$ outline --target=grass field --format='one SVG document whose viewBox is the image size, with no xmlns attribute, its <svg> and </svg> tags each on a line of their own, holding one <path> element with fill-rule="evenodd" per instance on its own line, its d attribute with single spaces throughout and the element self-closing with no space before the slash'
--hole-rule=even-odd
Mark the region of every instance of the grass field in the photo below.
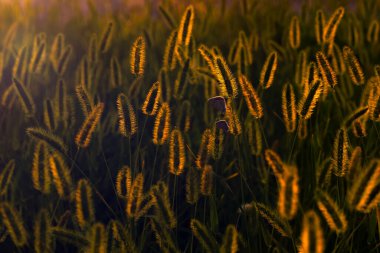
<svg viewBox="0 0 380 253">
<path fill-rule="evenodd" d="M 52 1 L 44 3 L 38 1 L 0 2 L 0 252 L 7 252 L 267 252 L 371 252 L 380 252 L 380 15 L 380 4 L 377 0 L 359 1 L 281 1 L 237 0 L 178 1 L 172 0 L 138 2 L 89 0 L 85 1 Z"/>
</svg>

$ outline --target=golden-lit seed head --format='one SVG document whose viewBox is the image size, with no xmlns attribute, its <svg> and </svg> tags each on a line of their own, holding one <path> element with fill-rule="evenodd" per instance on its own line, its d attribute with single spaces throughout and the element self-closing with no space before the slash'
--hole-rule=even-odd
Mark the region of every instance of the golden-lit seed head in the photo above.
<svg viewBox="0 0 380 253">
<path fill-rule="evenodd" d="M 171 125 L 171 112 L 169 104 L 168 105 L 165 101 L 161 106 L 156 116 L 154 124 L 153 133 L 153 143 L 156 145 L 163 145 L 167 140 L 169 136 Z"/>
<path fill-rule="evenodd" d="M 140 206 L 142 202 L 143 195 L 144 175 L 140 172 L 133 181 L 130 191 L 128 193 L 126 209 L 126 214 L 127 212 L 128 217 L 133 217 L 137 216 L 139 209 L 140 211 Z"/>
<path fill-rule="evenodd" d="M 355 54 L 351 48 L 347 46 L 344 46 L 343 51 L 343 55 L 347 68 L 349 75 L 352 81 L 355 85 L 363 85 L 365 81 L 364 74 L 360 63 Z"/>
<path fill-rule="evenodd" d="M 237 253 L 239 250 L 238 244 L 239 238 L 239 234 L 236 228 L 233 224 L 229 224 L 226 229 L 225 233 L 223 237 L 223 241 L 222 244 L 220 248 L 220 253 Z"/>
<path fill-rule="evenodd" d="M 197 219 L 192 219 L 190 223 L 190 227 L 193 234 L 201 244 L 205 252 L 209 253 L 218 252 L 218 245 L 215 238 L 211 233 L 207 227 Z"/>
<path fill-rule="evenodd" d="M 238 90 L 236 80 L 231 71 L 225 60 L 222 56 L 215 56 L 214 58 L 213 65 L 213 69 L 212 69 L 215 76 L 218 81 L 218 84 L 219 90 L 222 96 L 227 97 L 236 97 L 238 94 Z"/>
<path fill-rule="evenodd" d="M 152 116 L 156 114 L 158 109 L 161 93 L 161 88 L 159 82 L 155 82 L 151 87 L 149 90 L 147 95 L 144 101 L 142 108 L 142 112 L 146 115 Z"/>
<path fill-rule="evenodd" d="M 226 109 L 226 118 L 229 124 L 229 128 L 228 130 L 231 134 L 236 136 L 241 134 L 242 132 L 242 126 L 239 117 L 238 113 L 234 110 L 233 109 L 230 104 L 227 104 Z"/>
<path fill-rule="evenodd" d="M 48 150 L 47 145 L 46 143 L 41 141 L 37 143 L 34 150 L 32 166 L 32 175 L 33 187 L 38 190 L 45 194 L 50 193 L 51 177 L 49 167 L 49 154 Z"/>
<path fill-rule="evenodd" d="M 126 95 L 122 93 L 120 93 L 117 98 L 116 104 L 117 104 L 118 117 L 119 127 L 119 131 L 123 136 L 128 137 L 129 137 L 137 133 L 138 126 L 137 124 L 136 115 L 133 107 L 130 101 Z"/>
<path fill-rule="evenodd" d="M 319 46 L 320 45 L 323 43 L 323 30 L 325 26 L 325 18 L 324 13 L 321 9 L 317 11 L 315 19 L 315 34 L 316 40 Z"/>
<path fill-rule="evenodd" d="M 202 169 L 206 164 L 208 161 L 208 160 L 212 153 L 214 143 L 213 138 L 214 137 L 211 130 L 210 129 L 206 129 L 203 133 L 201 138 L 201 142 L 199 148 L 195 163 L 198 169 Z"/>
<path fill-rule="evenodd" d="M 106 253 L 106 234 L 104 225 L 101 223 L 95 223 L 91 228 L 89 235 L 89 243 L 90 243 L 86 252 L 91 252 Z"/>
<path fill-rule="evenodd" d="M 71 195 L 73 188 L 72 180 L 69 169 L 64 161 L 62 157 L 59 153 L 53 153 L 49 158 L 50 171 L 53 179 L 54 184 L 59 196 L 62 198 L 71 198 Z"/>
<path fill-rule="evenodd" d="M 265 89 L 266 89 L 270 88 L 273 83 L 275 73 L 277 69 L 278 59 L 277 53 L 276 51 L 272 51 L 268 56 L 266 59 L 266 60 L 260 73 L 260 79 L 259 84 Z"/>
<path fill-rule="evenodd" d="M 126 166 L 124 166 L 118 171 L 116 179 L 116 191 L 119 197 L 126 198 L 127 198 L 132 186 L 132 173 L 130 167 Z"/>
<path fill-rule="evenodd" d="M 277 212 L 276 212 L 262 203 L 255 203 L 255 206 L 256 210 L 260 215 L 262 217 L 281 235 L 285 237 L 291 237 L 292 233 L 291 227 L 290 226 L 288 222 L 280 217 Z"/>
<path fill-rule="evenodd" d="M 113 35 L 113 26 L 114 26 L 113 22 L 109 22 L 106 28 L 103 32 L 99 45 L 99 51 L 102 53 L 106 53 L 110 47 L 111 42 Z"/>
<path fill-rule="evenodd" d="M 311 252 L 319 253 L 323 253 L 325 248 L 324 236 L 322 227 L 321 225 L 319 216 L 313 210 L 309 210 L 311 211 L 306 212 L 303 217 L 302 228 L 301 237 L 300 235 L 301 244 L 299 247 L 299 253 L 313 253 Z"/>
<path fill-rule="evenodd" d="M 379 190 L 380 174 L 380 161 L 377 159 L 372 159 L 365 168 L 365 169 L 360 171 L 360 173 L 355 173 L 359 176 L 354 181 L 348 192 L 347 197 L 347 201 L 351 209 L 354 209 L 358 211 L 368 213 L 379 204 L 380 198 Z"/>
<path fill-rule="evenodd" d="M 201 193 L 206 196 L 211 196 L 213 191 L 213 170 L 211 165 L 205 165 L 202 170 L 201 180 L 200 189 Z"/>
<path fill-rule="evenodd" d="M 25 245 L 27 242 L 28 237 L 27 232 L 24 226 L 21 215 L 11 203 L 5 201 L 0 204 L 0 215 L 2 219 L 2 222 L 5 226 L 13 242 L 17 247 L 21 247 Z"/>
<path fill-rule="evenodd" d="M 283 118 L 287 132 L 294 132 L 296 128 L 297 113 L 296 110 L 296 103 L 294 91 L 293 87 L 290 83 L 286 83 L 283 88 L 282 91 L 282 112 Z"/>
<path fill-rule="evenodd" d="M 177 44 L 179 45 L 183 45 L 188 46 L 190 42 L 190 39 L 192 34 L 194 19 L 194 7 L 191 5 L 186 8 L 186 9 L 181 19 L 181 21 L 178 29 Z"/>
<path fill-rule="evenodd" d="M 239 83 L 249 111 L 252 116 L 258 119 L 262 117 L 263 115 L 263 109 L 261 101 L 257 93 L 250 82 L 249 81 L 244 75 L 240 75 L 239 78 Z"/>
<path fill-rule="evenodd" d="M 262 137 L 260 128 L 259 124 L 260 124 L 258 120 L 250 120 L 249 119 L 247 128 L 248 134 L 248 140 L 250 147 L 251 153 L 256 156 L 259 156 L 262 152 L 262 148 L 263 146 L 262 141 Z"/>
<path fill-rule="evenodd" d="M 274 150 L 270 149 L 266 149 L 265 152 L 265 159 L 272 170 L 274 174 L 278 180 L 284 176 L 286 168 L 285 169 L 285 165 L 280 157 Z"/>
<path fill-rule="evenodd" d="M 289 43 L 291 47 L 291 48 L 295 49 L 299 48 L 301 40 L 300 23 L 299 19 L 297 16 L 293 16 L 290 23 L 289 32 Z"/>
<path fill-rule="evenodd" d="M 334 40 L 337 29 L 343 17 L 345 10 L 343 7 L 338 7 L 331 16 L 327 23 L 324 27 L 323 32 L 323 41 L 325 42 L 329 42 L 333 40 Z"/>
<path fill-rule="evenodd" d="M 345 176 L 348 169 L 349 162 L 348 153 L 349 144 L 348 141 L 347 130 L 344 128 L 340 128 L 342 129 L 339 129 L 334 140 L 333 152 L 332 157 L 333 166 L 335 175 L 341 177 Z"/>
<path fill-rule="evenodd" d="M 335 71 L 332 68 L 327 58 L 323 52 L 322 51 L 318 51 L 316 54 L 316 57 L 319 71 L 322 77 L 322 79 L 324 86 L 329 86 L 333 88 L 334 88 L 337 83 L 337 79 Z"/>
<path fill-rule="evenodd" d="M 178 33 L 177 30 L 173 30 L 170 35 L 166 43 L 166 44 L 163 61 L 163 66 L 166 71 L 173 70 L 176 66 L 177 60 L 176 56 L 177 46 L 177 37 Z"/>
<path fill-rule="evenodd" d="M 199 188 L 200 183 L 198 171 L 192 168 L 190 168 L 187 170 L 186 177 L 186 199 L 187 203 L 191 204 L 195 204 L 198 200 L 199 198 Z"/>
<path fill-rule="evenodd" d="M 316 80 L 312 85 L 312 87 L 307 91 L 305 90 L 304 94 L 298 106 L 298 113 L 301 119 L 304 120 L 310 119 L 313 113 L 321 94 L 321 89 L 322 84 L 320 80 Z"/>
<path fill-rule="evenodd" d="M 140 35 L 135 41 L 132 46 L 131 52 L 130 55 L 130 61 L 131 73 L 135 75 L 142 76 L 144 73 L 146 54 L 146 46 L 144 38 Z"/>
<path fill-rule="evenodd" d="M 184 143 L 183 137 L 181 131 L 177 129 L 172 130 L 172 131 L 170 135 L 169 148 L 169 172 L 175 175 L 179 175 L 182 174 L 185 166 L 186 159 Z"/>
<path fill-rule="evenodd" d="M 15 159 L 14 161 L 13 159 L 9 161 L 2 170 L 0 174 L 0 196 L 6 194 L 8 190 L 10 184 L 13 180 L 13 177 L 15 169 Z"/>
<path fill-rule="evenodd" d="M 92 195 L 92 191 L 88 181 L 85 179 L 81 179 L 78 183 L 75 194 L 76 212 L 76 217 L 79 224 L 82 229 L 89 225 L 93 222 L 95 221 L 95 213 Z"/>
<path fill-rule="evenodd" d="M 320 190 L 318 190 L 317 193 L 317 206 L 324 218 L 331 230 L 335 231 L 337 233 L 345 232 L 347 228 L 347 221 L 346 216 L 343 210 L 340 210 L 340 209 L 337 204 L 327 193 Z"/>
<path fill-rule="evenodd" d="M 367 41 L 370 43 L 374 45 L 378 43 L 379 39 L 379 35 L 380 25 L 378 20 L 372 20 L 369 26 L 367 33 Z"/>
<path fill-rule="evenodd" d="M 177 221 L 175 217 L 175 214 L 170 205 L 170 201 L 169 192 L 168 186 L 163 181 L 159 181 L 158 184 L 152 187 L 150 195 L 151 195 L 154 204 L 155 210 L 155 214 L 162 224 L 169 227 L 170 228 L 175 228 L 177 224 Z"/>
<path fill-rule="evenodd" d="M 279 185 L 278 208 L 279 213 L 282 218 L 289 220 L 293 219 L 297 213 L 298 208 L 299 196 L 299 187 L 298 183 L 299 179 L 298 175 L 297 168 L 289 168 L 285 170 L 286 172 L 283 177 L 279 177 Z"/>
<path fill-rule="evenodd" d="M 52 252 L 52 231 L 50 221 L 51 223 L 51 219 L 47 210 L 46 209 L 42 209 L 38 214 L 36 219 L 34 223 L 34 249 L 36 253 L 39 253 Z"/>
<path fill-rule="evenodd" d="M 98 103 L 86 118 L 77 134 L 75 138 L 75 142 L 79 148 L 85 148 L 89 146 L 92 135 L 94 132 L 99 122 L 104 109 L 104 103 Z"/>
</svg>

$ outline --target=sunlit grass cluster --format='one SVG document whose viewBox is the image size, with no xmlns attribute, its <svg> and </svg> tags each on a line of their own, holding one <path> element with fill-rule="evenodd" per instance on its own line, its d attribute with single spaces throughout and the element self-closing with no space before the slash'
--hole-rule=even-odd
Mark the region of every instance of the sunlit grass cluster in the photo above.
<svg viewBox="0 0 380 253">
<path fill-rule="evenodd" d="M 28 2 L 22 6 L 2 3 L 0 32 L 2 43 L 0 53 L 0 252 L 7 252 L 238 252 L 378 252 L 380 248 L 380 30 L 380 3 L 374 0 L 358 1 L 345 6 L 336 2 L 321 4 L 317 1 L 293 2 L 244 0 L 240 1 L 192 1 L 185 3 L 168 0 L 140 10 L 122 9 L 113 13 L 100 13 L 93 1 L 87 1 L 88 10 L 83 14 L 71 1 L 72 15 L 63 24 L 56 21 L 59 5 L 50 5 L 43 17 L 38 16 L 38 7 Z"/>
</svg>

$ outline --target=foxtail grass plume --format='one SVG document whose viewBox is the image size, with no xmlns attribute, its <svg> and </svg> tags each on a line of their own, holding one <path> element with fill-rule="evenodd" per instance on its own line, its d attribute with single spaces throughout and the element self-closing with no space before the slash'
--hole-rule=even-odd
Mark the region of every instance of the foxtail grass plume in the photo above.
<svg viewBox="0 0 380 253">
<path fill-rule="evenodd" d="M 66 154 L 68 149 L 68 148 L 61 138 L 58 136 L 45 129 L 41 128 L 40 128 L 31 127 L 26 130 L 27 134 L 37 141 L 41 141 L 47 144 L 50 149 L 55 150 L 62 153 L 62 154 Z"/>
<path fill-rule="evenodd" d="M 175 228 L 177 224 L 177 222 L 174 211 L 172 209 L 170 202 L 169 190 L 166 184 L 162 181 L 160 181 L 157 185 L 153 186 L 151 190 L 151 195 L 154 205 L 155 214 L 158 219 L 166 226 L 170 228 Z"/>
<path fill-rule="evenodd" d="M 283 218 L 289 220 L 293 219 L 297 213 L 298 209 L 299 195 L 299 185 L 298 183 L 299 179 L 298 175 L 298 171 L 296 167 L 289 166 L 286 171 L 283 177 L 278 178 L 279 184 L 278 209 L 279 215 Z"/>
<path fill-rule="evenodd" d="M 297 113 L 296 110 L 296 103 L 294 91 L 293 87 L 290 83 L 286 83 L 283 88 L 282 91 L 282 112 L 283 118 L 287 132 L 294 132 L 296 128 Z"/>
<path fill-rule="evenodd" d="M 177 47 L 177 40 L 178 32 L 177 30 L 173 30 L 170 35 L 166 43 L 166 44 L 163 61 L 163 66 L 166 71 L 173 70 L 175 69 L 177 61 L 176 55 Z"/>
<path fill-rule="evenodd" d="M 301 37 L 300 24 L 299 18 L 297 16 L 293 16 L 290 23 L 289 32 L 289 43 L 292 49 L 298 49 L 300 45 L 301 41 Z"/>
<path fill-rule="evenodd" d="M 87 226 L 92 224 L 95 220 L 95 211 L 93 202 L 92 191 L 91 187 L 89 183 L 86 179 L 81 179 L 78 183 L 75 194 L 76 212 L 76 217 L 80 227 L 83 229 Z"/>
<path fill-rule="evenodd" d="M 323 43 L 324 39 L 323 40 L 323 35 L 325 24 L 325 18 L 323 10 L 319 9 L 316 14 L 315 19 L 315 37 L 318 44 L 319 45 L 321 45 Z"/>
<path fill-rule="evenodd" d="M 312 85 L 312 86 L 309 90 L 304 92 L 303 96 L 300 101 L 298 105 L 298 113 L 300 117 L 302 120 L 306 120 L 310 119 L 316 106 L 321 94 L 322 84 L 320 80 L 316 80 Z"/>
<path fill-rule="evenodd" d="M 124 166 L 118 171 L 116 179 L 116 191 L 119 197 L 123 198 L 127 198 L 129 193 L 130 193 L 132 185 L 132 174 L 131 170 L 129 166 Z"/>
<path fill-rule="evenodd" d="M 213 159 L 218 160 L 221 158 L 222 158 L 225 142 L 224 144 L 225 138 L 225 134 L 224 130 L 216 127 L 214 127 L 213 132 L 213 138 L 214 143 L 212 146 L 213 149 L 211 154 L 213 158 Z"/>
<path fill-rule="evenodd" d="M 52 231 L 50 221 L 51 223 L 51 219 L 47 210 L 46 209 L 42 209 L 38 214 L 36 219 L 34 223 L 34 249 L 36 253 L 41 253 L 52 252 Z"/>
<path fill-rule="evenodd" d="M 331 196 L 329 196 L 326 192 L 319 190 L 317 192 L 317 206 L 321 213 L 331 230 L 335 231 L 337 233 L 341 233 L 346 231 L 347 227 L 347 219 L 345 214 L 343 210 L 341 210 L 337 204 Z"/>
<path fill-rule="evenodd" d="M 142 108 L 142 112 L 146 115 L 152 116 L 156 114 L 158 109 L 160 97 L 161 95 L 161 89 L 160 84 L 159 82 L 155 82 L 151 87 L 149 90 L 147 95 L 144 101 Z"/>
<path fill-rule="evenodd" d="M 301 244 L 299 246 L 299 253 L 323 253 L 325 248 L 325 243 L 323 231 L 320 220 L 319 216 L 312 210 L 305 212 L 303 217 L 301 237 L 300 235 Z"/>
<path fill-rule="evenodd" d="M 337 30 L 338 27 L 342 19 L 345 12 L 345 9 L 342 7 L 340 7 L 336 9 L 327 22 L 323 29 L 323 41 L 326 42 L 330 42 L 334 40 Z"/>
<path fill-rule="evenodd" d="M 98 103 L 86 118 L 78 132 L 75 138 L 75 142 L 79 148 L 86 148 L 89 146 L 91 138 L 99 122 L 104 109 L 104 103 Z"/>
<path fill-rule="evenodd" d="M 347 130 L 343 128 L 342 128 L 340 129 L 339 129 L 334 140 L 333 152 L 332 157 L 332 161 L 335 175 L 341 177 L 345 176 L 346 173 L 348 169 L 349 161 L 348 153 L 349 145 L 348 141 Z"/>
<path fill-rule="evenodd" d="M 185 165 L 186 159 L 185 149 L 184 144 L 184 140 L 181 131 L 177 129 L 173 129 L 170 135 L 169 146 L 169 172 L 177 176 L 183 173 Z"/>
<path fill-rule="evenodd" d="M 231 71 L 224 58 L 220 55 L 214 57 L 213 64 L 213 69 L 212 69 L 215 76 L 218 81 L 220 94 L 225 97 L 230 97 L 235 98 L 238 94 L 238 90 L 236 80 Z"/>
<path fill-rule="evenodd" d="M 265 159 L 272 170 L 277 179 L 283 178 L 285 174 L 287 169 L 286 166 L 280 157 L 274 150 L 270 149 L 266 149 L 265 152 Z"/>
<path fill-rule="evenodd" d="M 274 77 L 275 74 L 277 69 L 278 59 L 277 53 L 276 51 L 272 51 L 267 57 L 260 73 L 260 78 L 259 83 L 262 88 L 266 89 L 270 88 L 273 83 Z"/>
<path fill-rule="evenodd" d="M 200 183 L 198 171 L 193 168 L 189 168 L 187 171 L 186 176 L 186 202 L 190 204 L 194 204 L 198 201 L 199 197 L 200 187 L 199 188 Z"/>
<path fill-rule="evenodd" d="M 201 142 L 199 147 L 198 152 L 195 163 L 198 169 L 202 169 L 206 164 L 208 161 L 208 160 L 212 153 L 214 143 L 213 138 L 214 137 L 211 130 L 210 129 L 206 129 L 203 133 L 201 138 Z"/>
<path fill-rule="evenodd" d="M 179 109 L 179 111 L 175 126 L 179 128 L 183 133 L 187 133 L 190 129 L 191 125 L 191 108 L 192 108 L 189 100 L 184 100 L 186 101 L 183 101 L 181 106 Z"/>
<path fill-rule="evenodd" d="M 201 193 L 205 196 L 210 196 L 212 195 L 214 183 L 213 182 L 214 180 L 213 169 L 211 165 L 205 165 L 202 170 L 201 180 L 200 189 Z"/>
<path fill-rule="evenodd" d="M 156 145 L 163 145 L 167 140 L 169 136 L 171 125 L 171 110 L 169 104 L 163 102 L 156 116 L 154 124 L 153 133 L 153 143 Z"/>
<path fill-rule="evenodd" d="M 372 209 L 378 204 L 380 200 L 380 196 L 378 192 L 379 187 L 380 173 L 380 161 L 373 158 L 367 165 L 362 172 L 358 173 L 358 177 L 353 183 L 348 192 L 347 197 L 347 201 L 351 209 L 353 209 L 362 212 L 368 212 Z"/>
<path fill-rule="evenodd" d="M 258 120 L 251 119 L 253 120 L 249 120 L 248 123 L 246 130 L 248 131 L 248 141 L 250 146 L 251 154 L 258 156 L 262 153 L 263 145 L 262 140 L 262 136 L 259 124 L 260 124 Z"/>
<path fill-rule="evenodd" d="M 228 122 L 227 129 L 229 133 L 236 136 L 241 134 L 242 132 L 242 127 L 241 122 L 239 118 L 239 116 L 236 110 L 234 110 L 230 104 L 227 104 L 226 109 L 226 118 Z M 218 122 L 222 122 L 224 121 L 220 121 Z"/>
<path fill-rule="evenodd" d="M 140 35 L 135 41 L 132 46 L 131 52 L 130 55 L 130 61 L 131 73 L 135 75 L 142 76 L 144 73 L 145 64 L 146 52 L 146 47 L 144 38 Z"/>
<path fill-rule="evenodd" d="M 322 78 L 324 89 L 323 87 L 324 93 L 326 93 L 329 85 L 332 89 L 333 88 L 337 85 L 337 79 L 335 71 L 334 71 L 325 55 L 322 51 L 317 51 L 316 56 L 318 68 Z"/>
<path fill-rule="evenodd" d="M 239 234 L 236 228 L 233 224 L 229 224 L 226 229 L 225 233 L 223 237 L 223 241 L 222 244 L 220 248 L 220 252 L 223 253 L 237 253 L 239 250 L 239 244 L 238 246 L 239 238 Z"/>
<path fill-rule="evenodd" d="M 73 188 L 72 177 L 71 179 L 70 171 L 62 157 L 59 153 L 53 153 L 49 158 L 50 171 L 53 179 L 54 185 L 56 189 L 58 194 L 61 198 L 70 199 Z"/>
<path fill-rule="evenodd" d="M 370 91 L 368 99 L 369 114 L 369 118 L 374 121 L 379 123 L 380 119 L 380 85 L 376 85 L 371 88 Z"/>
<path fill-rule="evenodd" d="M 242 75 L 240 76 L 239 77 L 239 83 L 244 97 L 249 110 L 250 114 L 257 119 L 261 118 L 263 115 L 263 109 L 262 104 L 259 97 L 257 93 L 250 82 L 248 80 L 246 76 Z"/>
<path fill-rule="evenodd" d="M 89 246 L 86 252 L 106 253 L 106 237 L 105 228 L 103 224 L 98 222 L 99 223 L 96 223 L 92 226 L 88 235 Z"/>
<path fill-rule="evenodd" d="M 180 101 L 183 97 L 185 95 L 188 82 L 188 75 L 190 71 L 190 59 L 186 60 L 183 66 L 179 72 L 175 81 L 173 96 L 175 98 Z"/>
<path fill-rule="evenodd" d="M 190 42 L 190 39 L 192 34 L 194 19 L 194 7 L 190 4 L 186 9 L 181 19 L 181 21 L 178 29 L 177 44 L 180 46 L 185 45 L 183 46 L 188 46 Z"/>
<path fill-rule="evenodd" d="M 99 45 L 99 52 L 104 53 L 106 53 L 108 50 L 110 46 L 113 35 L 114 26 L 113 22 L 109 22 L 106 28 L 107 29 L 104 29 Z"/>
<path fill-rule="evenodd" d="M 365 81 L 364 74 L 361 65 L 354 52 L 350 47 L 346 46 L 344 46 L 343 51 L 343 56 L 346 64 L 349 75 L 352 81 L 355 85 L 363 85 Z"/>
<path fill-rule="evenodd" d="M 198 49 L 198 50 L 200 54 L 207 64 L 212 73 L 215 73 L 214 66 L 214 55 L 211 49 L 206 46 L 202 44 Z"/>
<path fill-rule="evenodd" d="M 379 35 L 380 25 L 378 20 L 372 20 L 368 28 L 367 34 L 366 39 L 367 37 L 367 41 L 373 45 L 377 44 L 379 40 Z"/>
<path fill-rule="evenodd" d="M 15 78 L 13 78 L 13 84 L 14 86 L 19 99 L 19 101 L 21 105 L 23 110 L 28 117 L 33 117 L 36 111 L 34 101 L 30 93 L 30 92 L 21 81 Z"/>
<path fill-rule="evenodd" d="M 87 117 L 93 109 L 94 107 L 93 101 L 85 86 L 83 85 L 77 85 L 75 89 L 78 100 L 84 116 Z"/>
<path fill-rule="evenodd" d="M 259 202 L 255 203 L 255 208 L 259 215 L 263 218 L 281 235 L 285 237 L 291 237 L 292 233 L 292 231 L 288 222 L 280 217 L 277 212 L 274 211 L 265 205 Z"/>
<path fill-rule="evenodd" d="M 5 226 L 13 242 L 17 247 L 21 247 L 27 244 L 28 236 L 26 229 L 23 223 L 21 215 L 11 203 L 5 201 L 0 204 L 0 215 L 2 219 L 2 222 Z"/>
<path fill-rule="evenodd" d="M 137 133 L 138 128 L 136 116 L 134 109 L 129 99 L 125 94 L 121 93 L 120 93 L 117 98 L 116 104 L 117 106 L 118 115 L 119 131 L 124 137 L 130 137 Z"/>
<path fill-rule="evenodd" d="M 8 162 L 2 170 L 0 174 L 0 196 L 4 196 L 7 192 L 12 181 L 13 181 L 13 177 L 15 169 L 15 160 L 11 159 L 13 160 L 8 161 Z"/>
<path fill-rule="evenodd" d="M 142 202 L 143 194 L 144 176 L 142 173 L 138 173 L 134 180 L 133 181 L 130 191 L 128 194 L 127 200 L 126 211 L 128 217 L 136 217 L 140 208 Z"/>
<path fill-rule="evenodd" d="M 207 227 L 197 219 L 192 219 L 190 223 L 190 227 L 193 234 L 201 244 L 205 252 L 209 253 L 218 252 L 218 245 L 215 238 L 211 233 Z"/>
<path fill-rule="evenodd" d="M 33 187 L 37 190 L 41 191 L 42 193 L 46 194 L 50 193 L 51 179 L 49 163 L 49 153 L 48 148 L 46 143 L 41 141 L 36 143 L 33 155 L 32 170 L 32 175 Z"/>
</svg>

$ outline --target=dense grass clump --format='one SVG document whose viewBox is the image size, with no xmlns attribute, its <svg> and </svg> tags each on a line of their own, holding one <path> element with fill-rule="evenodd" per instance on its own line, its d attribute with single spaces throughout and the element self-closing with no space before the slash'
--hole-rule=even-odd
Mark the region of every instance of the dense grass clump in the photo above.
<svg viewBox="0 0 380 253">
<path fill-rule="evenodd" d="M 9 252 L 333 252 L 380 252 L 380 80 L 379 1 L 315 1 L 290 1 L 224 0 L 189 1 L 161 0 L 134 8 L 122 1 L 101 5 L 92 0 L 84 1 L 54 1 L 45 5 L 38 2 L 0 3 L 0 132 L 0 252 Z"/>
</svg>

